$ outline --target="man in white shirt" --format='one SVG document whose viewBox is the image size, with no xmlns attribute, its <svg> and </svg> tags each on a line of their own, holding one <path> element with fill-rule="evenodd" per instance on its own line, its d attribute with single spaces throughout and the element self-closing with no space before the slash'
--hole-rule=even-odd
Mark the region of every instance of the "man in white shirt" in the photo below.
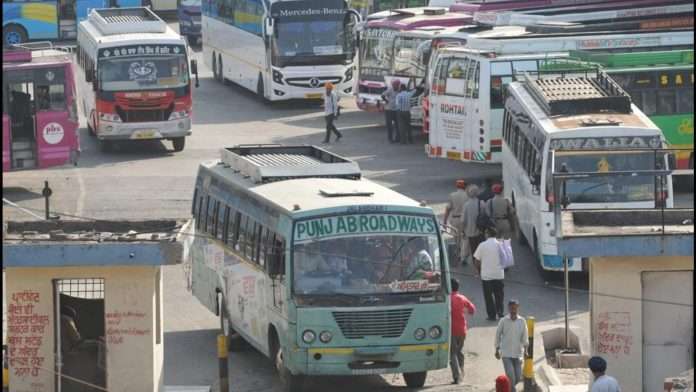
<svg viewBox="0 0 696 392">
<path fill-rule="evenodd" d="M 509 314 L 500 320 L 496 331 L 495 344 L 495 355 L 496 359 L 502 359 L 505 372 L 510 382 L 512 392 L 516 391 L 515 385 L 522 381 L 522 372 L 521 367 L 522 361 L 522 357 L 529 344 L 527 327 L 525 319 L 518 315 L 519 304 L 517 300 L 511 299 L 508 304 Z"/>
<path fill-rule="evenodd" d="M 486 228 L 486 240 L 480 243 L 476 249 L 473 256 L 474 260 L 474 265 L 482 281 L 483 291 L 487 314 L 487 321 L 496 321 L 496 313 L 499 318 L 503 318 L 503 300 L 504 296 L 503 287 L 504 271 L 500 264 L 499 242 L 495 228 Z M 473 201 L 477 203 L 480 202 L 474 196 Z"/>
<path fill-rule="evenodd" d="M 607 366 L 606 360 L 598 356 L 595 356 L 589 359 L 588 365 L 594 377 L 594 382 L 592 383 L 590 392 L 622 392 L 616 379 L 605 374 Z"/>
<path fill-rule="evenodd" d="M 334 124 L 334 122 L 338 115 L 338 97 L 334 90 L 334 85 L 328 81 L 325 85 L 324 105 L 326 125 L 326 135 L 323 143 L 329 143 L 332 131 L 336 136 L 336 141 L 341 139 L 342 135 L 337 129 Z"/>
</svg>

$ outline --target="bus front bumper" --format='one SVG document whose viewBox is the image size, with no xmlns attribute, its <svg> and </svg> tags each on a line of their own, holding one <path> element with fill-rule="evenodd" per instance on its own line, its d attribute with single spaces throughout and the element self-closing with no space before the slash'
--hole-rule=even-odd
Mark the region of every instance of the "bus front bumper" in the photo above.
<svg viewBox="0 0 696 392">
<path fill-rule="evenodd" d="M 97 133 L 99 140 L 129 140 L 152 139 L 165 139 L 189 136 L 191 133 L 191 118 L 184 118 L 178 120 L 155 122 L 150 122 L 128 123 L 100 121 Z"/>
<path fill-rule="evenodd" d="M 363 375 L 419 372 L 444 368 L 448 366 L 449 354 L 449 344 L 445 343 L 393 346 L 376 346 L 345 348 L 302 348 L 296 347 L 291 354 L 291 359 L 288 364 L 292 374 L 317 375 Z"/>
</svg>

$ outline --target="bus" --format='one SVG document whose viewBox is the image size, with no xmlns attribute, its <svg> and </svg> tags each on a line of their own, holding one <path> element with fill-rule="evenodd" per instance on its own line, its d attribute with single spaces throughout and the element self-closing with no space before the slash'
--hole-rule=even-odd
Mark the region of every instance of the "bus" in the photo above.
<svg viewBox="0 0 696 392">
<path fill-rule="evenodd" d="M 202 38 L 201 27 L 201 0 L 178 0 L 177 10 L 179 22 L 179 32 L 181 35 L 186 37 L 190 45 L 196 44 L 200 42 Z"/>
<path fill-rule="evenodd" d="M 197 174 L 192 209 L 193 218 L 186 232 L 191 240 L 185 246 L 187 279 L 193 295 L 210 310 L 220 316 L 223 329 L 232 343 L 241 338 L 273 361 L 286 391 L 302 391 L 304 377 L 316 375 L 366 375 L 402 373 L 408 387 L 423 387 L 428 370 L 446 368 L 449 360 L 449 272 L 443 239 L 433 210 L 417 201 L 363 178 L 357 163 L 313 146 L 248 145 L 222 149 L 220 160 L 201 163 Z"/>
<path fill-rule="evenodd" d="M 212 0 L 204 0 L 202 4 L 203 54 L 205 63 L 213 70 L 215 79 L 222 82 L 231 81 L 255 93 L 263 100 L 276 101 L 294 99 L 304 99 L 317 100 L 322 98 L 324 84 L 330 82 L 334 84 L 339 95 L 352 95 L 355 69 L 356 33 L 360 17 L 357 11 L 347 8 L 346 0 L 311 0 L 281 1 L 241 0 L 232 3 L 233 7 L 223 6 Z"/>
<path fill-rule="evenodd" d="M 363 19 L 366 19 L 368 15 L 384 11 L 399 9 L 432 6 L 440 7 L 447 6 L 447 7 L 451 4 L 433 4 L 438 2 L 445 3 L 449 3 L 454 0 L 371 0 L 349 0 L 350 7 L 358 11 L 362 15 Z"/>
<path fill-rule="evenodd" d="M 578 35 L 574 33 L 544 34 L 527 33 L 493 37 L 484 32 L 469 36 L 464 48 L 444 48 L 439 51 L 428 94 L 427 122 L 429 126 L 428 142 L 425 146 L 425 153 L 430 157 L 485 163 L 500 163 L 502 148 L 502 116 L 504 105 L 503 93 L 505 85 L 513 81 L 513 75 L 528 71 L 537 71 L 540 66 L 551 60 L 567 57 L 570 50 L 580 50 L 618 53 L 639 50 L 693 49 L 693 30 L 650 31 L 591 32 Z"/>
<path fill-rule="evenodd" d="M 76 164 L 80 153 L 79 129 L 76 101 L 74 72 L 70 53 L 54 47 L 49 43 L 37 43 L 15 46 L 3 51 L 3 120 L 2 124 L 3 142 L 3 172 L 27 169 L 41 169 L 64 165 L 69 163 Z"/>
<path fill-rule="evenodd" d="M 557 232 L 553 208 L 558 190 L 553 189 L 552 173 L 560 170 L 570 172 L 595 172 L 666 169 L 669 161 L 667 154 L 652 151 L 664 147 L 665 141 L 659 128 L 635 105 L 631 103 L 631 98 L 606 74 L 596 71 L 583 74 L 540 74 L 533 78 L 528 74 L 509 84 L 504 112 L 502 165 L 504 192 L 517 211 L 521 238 L 526 240 L 537 259 L 542 271 L 561 271 L 565 267 L 556 247 Z M 625 176 L 608 181 L 600 177 L 589 177 L 568 182 L 564 191 L 566 207 L 575 209 L 670 208 L 674 206 L 671 175 L 657 183 L 652 176 Z M 568 271 L 586 271 L 588 265 L 584 260 L 576 258 L 569 261 Z M 557 167 L 551 167 L 552 160 Z"/>
<path fill-rule="evenodd" d="M 74 40 L 77 33 L 77 24 L 86 18 L 90 9 L 117 7 L 133 7 L 142 5 L 140 0 L 69 0 L 65 1 L 51 0 L 15 0 L 11 1 L 3 1 L 3 46 L 7 46 L 37 40 Z"/>
<path fill-rule="evenodd" d="M 599 65 L 630 95 L 634 103 L 661 129 L 669 147 L 683 150 L 676 152 L 676 170 L 693 170 L 693 152 L 694 138 L 693 133 L 694 115 L 693 111 L 694 101 L 693 91 L 694 87 L 694 50 L 676 50 L 670 51 L 617 53 L 593 53 L 581 51 L 570 51 L 570 66 L 576 66 L 578 62 Z M 684 176 L 684 178 L 693 181 L 693 176 Z"/>
<path fill-rule="evenodd" d="M 175 151 L 183 151 L 185 144 L 185 137 L 191 134 L 192 104 L 192 84 L 190 72 L 196 74 L 196 86 L 198 86 L 197 65 L 192 59 L 189 70 L 187 41 L 174 31 L 147 7 L 93 9 L 88 18 L 79 24 L 77 54 L 78 76 L 83 112 L 86 118 L 89 133 L 97 138 L 101 151 L 110 151 L 113 142 L 124 140 L 165 139 L 171 140 Z"/>
<path fill-rule="evenodd" d="M 385 77 L 389 74 L 393 62 L 394 39 L 399 32 L 421 29 L 431 26 L 444 27 L 461 26 L 471 22 L 472 18 L 470 14 L 449 12 L 444 8 L 426 8 L 401 9 L 393 11 L 391 15 L 382 19 L 369 20 L 361 35 L 360 54 L 358 78 L 358 90 L 356 96 L 356 101 L 358 108 L 371 112 L 379 112 L 384 110 L 381 95 L 386 89 Z"/>
</svg>

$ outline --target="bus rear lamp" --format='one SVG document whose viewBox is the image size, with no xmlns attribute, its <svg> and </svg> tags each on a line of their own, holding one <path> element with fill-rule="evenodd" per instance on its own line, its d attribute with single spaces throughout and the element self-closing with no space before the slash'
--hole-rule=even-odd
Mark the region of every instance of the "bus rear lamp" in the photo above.
<svg viewBox="0 0 696 392">
<path fill-rule="evenodd" d="M 419 341 L 424 339 L 426 335 L 426 333 L 425 329 L 421 328 L 419 328 L 414 331 L 414 338 Z"/>
<path fill-rule="evenodd" d="M 122 122 L 122 121 L 119 115 L 114 113 L 100 113 L 100 118 L 102 121 L 111 122 Z"/>
<path fill-rule="evenodd" d="M 331 332 L 327 331 L 322 331 L 319 336 L 320 341 L 323 343 L 329 343 L 332 339 L 333 336 L 332 336 Z"/>
<path fill-rule="evenodd" d="M 170 114 L 169 118 L 170 122 L 172 120 L 176 120 L 185 118 L 189 117 L 189 112 L 186 110 L 182 110 L 184 111 L 175 111 Z"/>
<path fill-rule="evenodd" d="M 302 335 L 302 339 L 305 343 L 310 344 L 314 342 L 316 338 L 316 333 L 311 330 L 305 330 Z"/>
<path fill-rule="evenodd" d="M 435 326 L 431 327 L 428 333 L 431 339 L 438 339 L 442 334 L 442 329 L 438 326 Z"/>
<path fill-rule="evenodd" d="M 274 82 L 279 84 L 283 84 L 283 77 L 282 73 L 276 70 L 273 70 L 272 73 L 272 77 Z"/>
</svg>

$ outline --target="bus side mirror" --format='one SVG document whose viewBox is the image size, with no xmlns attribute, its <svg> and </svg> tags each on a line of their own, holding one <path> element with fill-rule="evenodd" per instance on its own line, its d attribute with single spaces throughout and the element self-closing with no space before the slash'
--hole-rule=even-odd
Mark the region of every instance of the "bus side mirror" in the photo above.
<svg viewBox="0 0 696 392">
<path fill-rule="evenodd" d="M 190 67 L 192 74 L 194 74 L 196 82 L 195 83 L 195 87 L 198 88 L 199 86 L 199 79 L 197 65 L 197 61 L 195 60 L 191 60 L 190 63 Z"/>
<path fill-rule="evenodd" d="M 269 37 L 274 35 L 274 31 L 273 20 L 272 18 L 266 18 L 265 23 L 265 25 L 266 35 L 269 36 Z"/>
<path fill-rule="evenodd" d="M 284 274 L 284 265 L 282 255 L 281 253 L 271 253 L 268 264 L 268 272 L 271 277 L 277 277 Z"/>
</svg>

